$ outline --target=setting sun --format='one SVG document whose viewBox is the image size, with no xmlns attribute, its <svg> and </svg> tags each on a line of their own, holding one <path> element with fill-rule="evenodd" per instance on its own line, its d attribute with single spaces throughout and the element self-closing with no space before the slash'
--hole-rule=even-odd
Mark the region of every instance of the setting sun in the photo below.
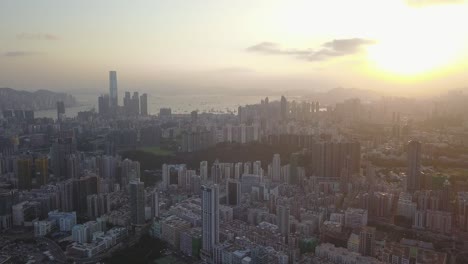
<svg viewBox="0 0 468 264">
<path fill-rule="evenodd" d="M 383 71 L 391 74 L 402 75 L 418 75 L 430 72 L 434 70 L 442 70 L 453 63 L 457 54 L 456 44 L 451 43 L 439 40 L 435 37 L 431 39 L 426 39 L 418 37 L 407 42 L 403 42 L 399 40 L 382 41 L 368 49 L 369 59 L 377 71 Z"/>
<path fill-rule="evenodd" d="M 440 8 L 436 9 L 427 8 L 425 9 L 408 9 L 395 18 L 379 39 L 377 44 L 368 48 L 368 58 L 374 71 L 382 72 L 389 74 L 407 77 L 414 77 L 439 71 L 443 71 L 449 67 L 454 67 L 457 62 L 457 58 L 463 51 L 465 40 L 465 36 L 454 30 L 459 24 L 459 14 L 453 11 L 449 13 L 447 9 Z"/>
<path fill-rule="evenodd" d="M 192 91 L 195 87 L 241 87 L 247 91 L 251 89 L 273 89 L 280 91 L 293 85 L 303 90 L 330 89 L 339 86 L 357 87 L 379 91 L 405 92 L 409 89 L 419 94 L 440 90 L 444 87 L 464 87 L 466 78 L 464 70 L 468 61 L 468 0 L 394 0 L 312 1 L 308 0 L 246 1 L 233 5 L 231 1 L 223 0 L 201 3 L 182 1 L 155 1 L 135 3 L 124 0 L 116 0 L 63 3 L 58 0 L 46 0 L 31 4 L 20 1 L 6 1 L 0 9 L 0 31 L 0 87 L 59 89 L 66 87 L 71 90 L 87 87 L 91 91 L 102 89 L 97 72 L 104 72 L 111 68 L 118 69 L 137 82 L 125 85 L 172 91 L 168 84 Z M 86 12 L 88 20 L 75 19 L 78 12 Z M 88 77 L 77 80 L 73 77 L 78 73 Z M 17 20 L 16 13 L 25 19 Z M 48 13 L 43 17 L 37 14 Z"/>
<path fill-rule="evenodd" d="M 34 1 L 0 0 L 0 263 L 103 263 L 290 264 L 302 263 L 331 264 L 378 264 L 401 263 L 436 264 L 468 264 L 468 0 L 139 0 L 82 0 L 78 1 L 48 0 Z"/>
</svg>

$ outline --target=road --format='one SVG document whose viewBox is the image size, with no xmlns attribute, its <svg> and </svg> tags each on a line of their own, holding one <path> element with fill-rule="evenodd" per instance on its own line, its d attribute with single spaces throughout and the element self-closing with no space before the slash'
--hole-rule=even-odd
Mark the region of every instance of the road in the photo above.
<svg viewBox="0 0 468 264">
<path fill-rule="evenodd" d="M 39 242 L 43 242 L 47 244 L 50 252 L 57 262 L 64 263 L 68 262 L 65 254 L 61 248 L 57 243 L 50 239 L 45 237 L 40 237 L 35 239 Z"/>
</svg>

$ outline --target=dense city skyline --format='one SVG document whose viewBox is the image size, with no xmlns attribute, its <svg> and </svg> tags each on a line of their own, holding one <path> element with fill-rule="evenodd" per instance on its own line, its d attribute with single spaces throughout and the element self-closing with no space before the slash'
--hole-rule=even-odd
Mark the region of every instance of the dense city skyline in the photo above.
<svg viewBox="0 0 468 264">
<path fill-rule="evenodd" d="M 410 99 L 403 97 L 384 97 L 370 101 L 346 97 L 334 99 L 282 96 L 276 99 L 265 97 L 252 104 L 239 103 L 236 112 L 201 112 L 192 108 L 190 112 L 174 113 L 171 107 L 159 107 L 159 113 L 148 112 L 148 94 L 137 91 L 121 91 L 118 71 L 108 71 L 108 91 L 97 97 L 98 108 L 67 115 L 73 107 L 63 101 L 68 96 L 51 93 L 42 94 L 43 100 L 56 104 L 55 117 L 37 117 L 34 109 L 28 108 L 28 99 L 9 91 L 4 93 L 13 104 L 3 107 L 0 116 L 0 260 L 16 262 L 32 259 L 40 263 L 63 262 L 145 263 L 154 260 L 204 264 L 244 263 L 257 264 L 269 263 L 280 264 L 308 263 L 327 264 L 361 263 L 372 264 L 403 262 L 430 264 L 465 263 L 468 256 L 463 249 L 468 232 L 468 195 L 466 133 L 468 125 L 466 95 L 463 91 L 450 91 L 433 101 Z"/>
<path fill-rule="evenodd" d="M 440 93 L 447 89 L 466 88 L 467 77 L 463 70 L 466 66 L 468 36 L 461 26 L 468 23 L 468 4 L 464 1 L 409 0 L 405 1 L 328 1 L 324 2 L 306 1 L 240 1 L 235 4 L 227 1 L 199 1 L 195 2 L 169 1 L 83 1 L 67 3 L 62 1 L 48 0 L 38 2 L 4 1 L 0 10 L 1 49 L 0 72 L 0 86 L 26 90 L 47 89 L 70 92 L 106 91 L 106 78 L 101 74 L 113 68 L 120 72 L 121 87 L 149 92 L 180 90 L 191 92 L 218 92 L 223 89 L 245 92 L 255 89 L 269 91 L 301 90 L 305 91 L 326 90 L 340 86 L 374 90 L 386 94 L 411 95 Z"/>
<path fill-rule="evenodd" d="M 202 0 L 198 1 L 164 0 L 40 1 L 0 0 L 0 215 L 0 263 L 83 264 L 87 263 L 120 264 L 176 263 L 211 264 L 468 264 L 468 76 L 465 72 L 468 62 L 468 0 L 356 0 L 350 1 L 262 0 L 254 1 Z"/>
</svg>

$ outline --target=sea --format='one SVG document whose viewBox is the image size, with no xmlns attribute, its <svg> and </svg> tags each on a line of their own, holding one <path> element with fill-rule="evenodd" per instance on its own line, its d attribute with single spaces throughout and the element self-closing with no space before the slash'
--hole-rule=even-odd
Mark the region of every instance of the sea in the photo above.
<svg viewBox="0 0 468 264">
<path fill-rule="evenodd" d="M 171 108 L 173 114 L 187 114 L 196 109 L 200 113 L 237 113 L 238 107 L 247 105 L 260 103 L 266 96 L 256 95 L 182 95 L 154 96 L 148 95 L 148 113 L 154 115 L 159 113 L 160 108 Z M 71 118 L 77 116 L 78 112 L 87 111 L 94 109 L 97 113 L 98 109 L 97 103 L 98 97 L 96 94 L 95 98 L 88 96 L 76 97 L 79 102 L 78 106 L 66 108 L 65 115 Z M 56 118 L 57 114 L 56 109 L 45 110 L 35 111 L 35 118 Z M 269 98 L 270 101 L 280 100 L 279 96 Z"/>
</svg>

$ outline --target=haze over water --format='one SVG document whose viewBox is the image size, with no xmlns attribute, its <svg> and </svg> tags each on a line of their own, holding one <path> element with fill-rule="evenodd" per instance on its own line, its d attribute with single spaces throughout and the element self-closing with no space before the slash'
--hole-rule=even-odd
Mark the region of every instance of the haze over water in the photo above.
<svg viewBox="0 0 468 264">
<path fill-rule="evenodd" d="M 158 114 L 161 107 L 162 108 L 171 108 L 172 112 L 176 114 L 188 114 L 194 110 L 198 110 L 200 114 L 204 112 L 219 113 L 237 113 L 237 108 L 244 105 L 258 103 L 267 96 L 251 95 L 253 96 L 243 95 L 238 96 L 232 95 L 198 95 L 156 96 L 152 96 L 150 95 L 148 99 L 148 110 L 150 114 Z M 94 108 L 97 112 L 97 102 L 95 98 L 88 98 L 88 96 L 83 96 L 77 98 L 81 106 L 71 107 L 66 109 L 66 117 L 75 117 L 78 112 L 90 110 Z M 55 109 L 36 111 L 35 116 L 39 118 L 45 117 L 52 118 L 56 118 L 57 114 Z M 270 100 L 277 100 L 280 98 L 275 96 L 276 97 L 270 97 Z"/>
</svg>

